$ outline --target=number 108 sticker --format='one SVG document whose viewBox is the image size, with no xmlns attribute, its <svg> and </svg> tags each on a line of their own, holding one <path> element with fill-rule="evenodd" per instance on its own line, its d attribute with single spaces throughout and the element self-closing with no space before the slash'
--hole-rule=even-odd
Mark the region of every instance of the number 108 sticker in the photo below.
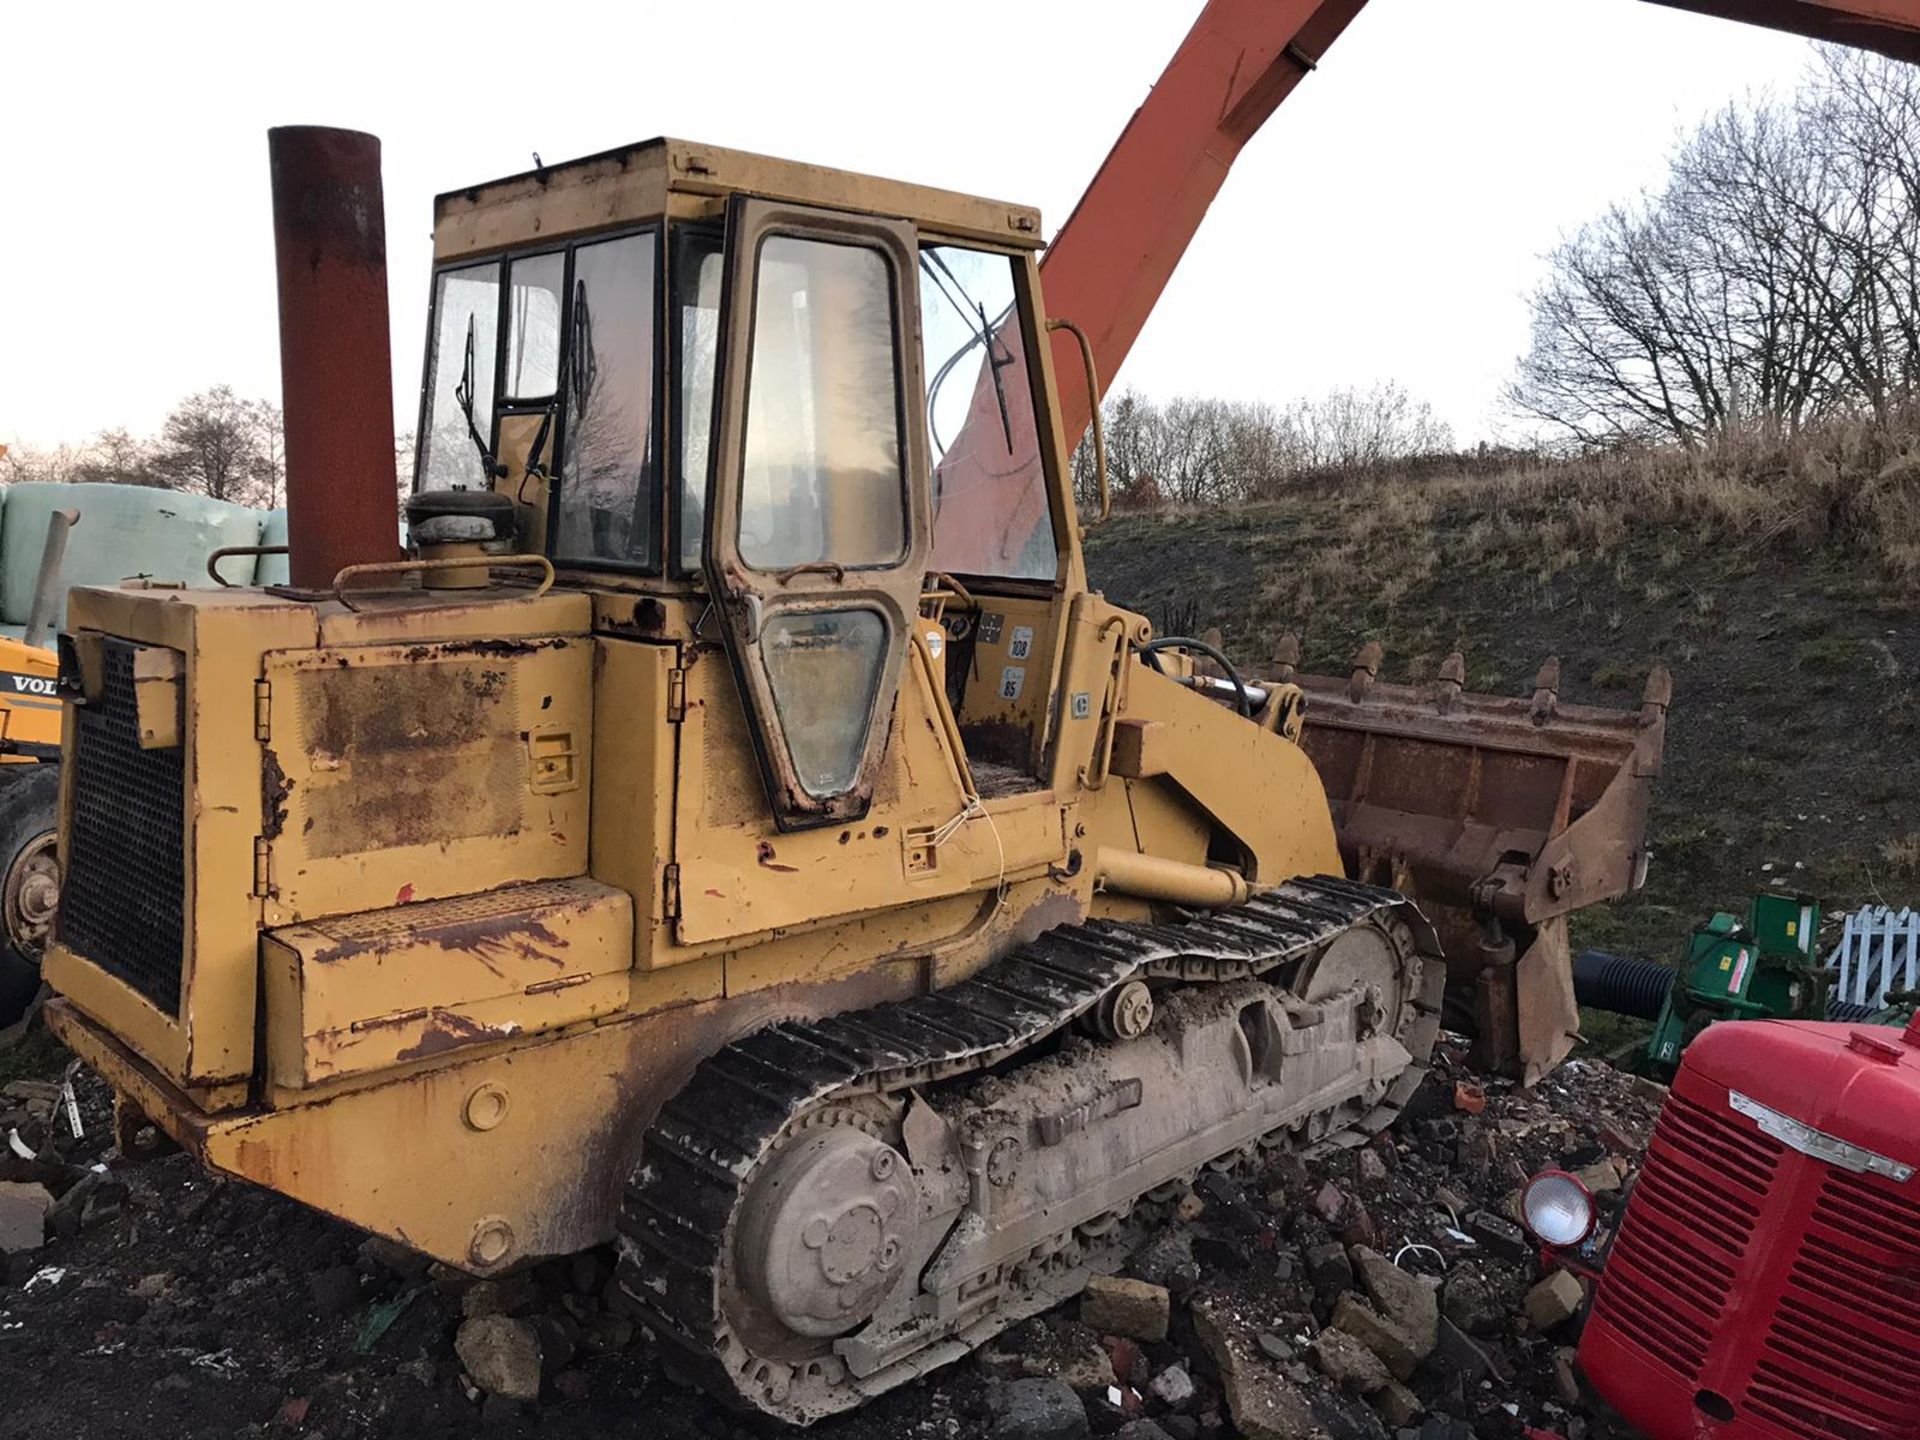
<svg viewBox="0 0 1920 1440">
<path fill-rule="evenodd" d="M 1025 660 L 1030 657 L 1034 631 L 1031 626 L 1016 626 L 1012 631 L 1008 649 L 1009 658 L 1015 660 Z"/>
</svg>

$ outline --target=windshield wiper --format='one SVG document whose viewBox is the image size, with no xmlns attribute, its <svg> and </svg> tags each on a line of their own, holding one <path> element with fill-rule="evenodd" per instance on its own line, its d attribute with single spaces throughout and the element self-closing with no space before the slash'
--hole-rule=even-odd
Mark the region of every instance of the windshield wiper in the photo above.
<svg viewBox="0 0 1920 1440">
<path fill-rule="evenodd" d="M 1009 409 L 1001 371 L 1016 363 L 1016 358 L 1008 348 L 996 340 L 995 322 L 988 319 L 983 303 L 972 300 L 959 280 L 939 256 L 922 251 L 921 265 L 942 295 L 971 331 L 969 340 L 940 367 L 930 388 L 936 393 L 955 365 L 977 344 L 985 347 L 1005 442 L 1009 455 L 1014 449 Z M 963 299 L 972 303 L 973 313 L 962 303 Z M 999 319 L 1011 313 L 1011 305 Z"/>
<path fill-rule="evenodd" d="M 570 415 L 575 421 L 583 413 L 598 370 L 592 354 L 592 330 L 587 298 L 586 281 L 576 281 L 568 342 L 561 355 L 555 395 L 543 411 L 540 427 L 529 450 L 528 474 L 549 474 L 539 460 L 555 421 L 556 413 L 563 400 L 571 402 Z"/>
<path fill-rule="evenodd" d="M 491 488 L 492 481 L 507 474 L 504 466 L 499 465 L 486 440 L 480 433 L 475 414 L 476 344 L 475 316 L 470 313 L 465 342 L 462 376 L 454 390 L 454 397 L 466 421 L 469 433 L 478 451 L 487 488 Z"/>
</svg>

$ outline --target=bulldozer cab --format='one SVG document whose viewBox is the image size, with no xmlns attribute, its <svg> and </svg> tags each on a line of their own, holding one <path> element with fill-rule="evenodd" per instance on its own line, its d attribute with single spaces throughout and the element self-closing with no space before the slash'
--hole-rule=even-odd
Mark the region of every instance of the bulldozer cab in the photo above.
<svg viewBox="0 0 1920 1440">
<path fill-rule="evenodd" d="M 660 141 L 442 198 L 415 485 L 421 490 L 492 488 L 515 501 L 519 548 L 548 555 L 565 581 L 609 595 L 697 605 L 697 642 L 725 647 L 773 822 L 787 832 L 860 820 L 887 779 L 890 720 L 908 666 L 930 677 L 931 720 L 957 741 L 960 789 L 969 800 L 1046 790 L 1051 707 L 1066 601 L 1080 564 L 1063 477 L 1054 473 L 1047 359 L 1036 300 L 1037 217 L 1030 211 L 862 177 Z"/>
</svg>

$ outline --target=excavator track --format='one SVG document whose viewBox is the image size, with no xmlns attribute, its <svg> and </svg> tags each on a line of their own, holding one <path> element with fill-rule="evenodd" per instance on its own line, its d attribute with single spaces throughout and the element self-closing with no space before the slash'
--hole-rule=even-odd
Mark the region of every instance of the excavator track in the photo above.
<svg viewBox="0 0 1920 1440">
<path fill-rule="evenodd" d="M 621 1209 L 619 1282 L 695 1383 L 727 1402 L 801 1424 L 837 1412 L 962 1356 L 1009 1325 L 1069 1298 L 1093 1272 L 1117 1269 L 1154 1215 L 1202 1166 L 1223 1170 L 1281 1144 L 1311 1151 L 1361 1143 L 1393 1123 L 1424 1077 L 1437 1033 L 1444 972 L 1431 928 L 1397 892 L 1321 876 L 1262 891 L 1243 905 L 1164 925 L 1093 921 L 1048 932 L 962 982 L 928 995 L 824 1019 L 777 1023 L 730 1044 L 704 1062 L 651 1126 Z M 1291 1055 L 1333 1049 L 1311 1025 L 1358 1016 L 1353 1034 L 1390 1034 L 1394 1071 L 1320 1092 L 1326 1102 L 1212 1152 L 1204 1135 L 1153 1156 L 1159 1168 L 1113 1178 L 1098 1212 L 1019 1237 L 1020 1253 L 959 1280 L 931 1301 L 910 1278 L 933 1286 L 938 1258 L 982 1241 L 989 1196 L 1024 1158 L 1020 1141 L 987 1133 L 1009 1104 L 1056 1077 L 1062 1105 L 1024 1130 L 1055 1146 L 1146 1100 L 1140 1080 L 1094 1085 L 1082 1072 L 1143 1026 L 1114 1011 L 1149 992 L 1166 1005 L 1255 1004 L 1295 1026 Z M 1394 985 L 1346 983 L 1340 941 L 1360 934 L 1363 957 L 1391 957 Z M 796 1280 L 787 1274 L 789 1254 L 822 1267 Z M 849 1308 L 857 1324 L 836 1320 L 835 1307 Z"/>
</svg>

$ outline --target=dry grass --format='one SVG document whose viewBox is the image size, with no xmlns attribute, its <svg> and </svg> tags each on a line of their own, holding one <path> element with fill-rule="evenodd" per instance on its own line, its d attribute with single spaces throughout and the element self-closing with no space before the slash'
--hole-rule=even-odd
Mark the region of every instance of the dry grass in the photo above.
<svg viewBox="0 0 1920 1440">
<path fill-rule="evenodd" d="M 1920 878 L 1920 832 L 1913 832 L 1899 838 L 1886 841 L 1880 847 L 1880 857 L 1894 879 L 1911 879 Z"/>
<path fill-rule="evenodd" d="M 1265 601 L 1303 617 L 1326 604 L 1370 593 L 1391 607 L 1409 591 L 1440 572 L 1501 570 L 1523 573 L 1544 589 L 1580 564 L 1609 564 L 1616 580 L 1654 606 L 1682 596 L 1697 628 L 1720 622 L 1711 585 L 1717 575 L 1749 569 L 1773 546 L 1792 552 L 1838 542 L 1880 571 L 1898 593 L 1920 595 L 1920 413 L 1887 427 L 1837 420 L 1792 436 L 1761 430 L 1735 435 L 1699 452 L 1653 447 L 1567 459 L 1528 462 L 1498 473 L 1432 474 L 1432 468 L 1308 484 L 1295 494 L 1247 507 L 1297 509 L 1304 501 L 1322 512 L 1315 525 L 1333 538 L 1303 567 L 1269 581 Z"/>
</svg>

